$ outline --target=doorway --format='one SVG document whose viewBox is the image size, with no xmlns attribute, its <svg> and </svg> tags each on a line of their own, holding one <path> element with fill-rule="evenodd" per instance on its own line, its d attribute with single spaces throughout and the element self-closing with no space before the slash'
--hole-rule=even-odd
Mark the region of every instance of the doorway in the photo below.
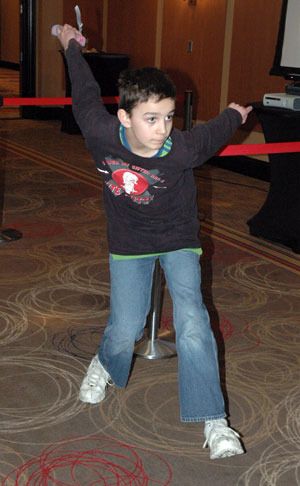
<svg viewBox="0 0 300 486">
<path fill-rule="evenodd" d="M 20 5 L 20 93 L 21 97 L 35 97 L 36 93 L 36 0 L 21 0 Z M 34 118 L 36 111 L 35 107 L 22 107 L 21 111 L 22 115 L 22 118 Z"/>
</svg>

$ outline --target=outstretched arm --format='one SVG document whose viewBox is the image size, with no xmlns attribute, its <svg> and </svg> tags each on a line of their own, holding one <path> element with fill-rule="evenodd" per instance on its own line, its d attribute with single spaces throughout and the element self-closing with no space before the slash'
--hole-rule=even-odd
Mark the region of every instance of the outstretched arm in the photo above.
<svg viewBox="0 0 300 486">
<path fill-rule="evenodd" d="M 249 113 L 252 111 L 253 107 L 251 106 L 249 106 L 245 107 L 233 102 L 229 104 L 229 108 L 231 108 L 237 110 L 240 114 L 242 118 L 242 123 L 243 125 L 246 121 Z"/>
<path fill-rule="evenodd" d="M 194 150 L 194 156 L 191 162 L 191 166 L 194 167 L 198 166 L 205 162 L 211 157 L 223 146 L 228 142 L 239 126 L 243 123 L 245 123 L 248 115 L 252 109 L 252 106 L 244 107 L 235 103 L 231 103 L 224 111 L 214 118 L 203 124 L 198 124 L 189 132 L 183 132 L 185 138 L 189 145 L 193 146 Z"/>
</svg>

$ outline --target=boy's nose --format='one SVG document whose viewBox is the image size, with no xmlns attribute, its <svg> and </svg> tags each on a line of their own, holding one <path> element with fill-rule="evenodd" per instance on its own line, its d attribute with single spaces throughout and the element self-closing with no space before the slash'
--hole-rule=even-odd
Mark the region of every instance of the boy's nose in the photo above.
<svg viewBox="0 0 300 486">
<path fill-rule="evenodd" d="M 166 132 L 166 126 L 165 121 L 162 121 L 158 124 L 157 129 L 158 133 L 165 134 Z"/>
</svg>

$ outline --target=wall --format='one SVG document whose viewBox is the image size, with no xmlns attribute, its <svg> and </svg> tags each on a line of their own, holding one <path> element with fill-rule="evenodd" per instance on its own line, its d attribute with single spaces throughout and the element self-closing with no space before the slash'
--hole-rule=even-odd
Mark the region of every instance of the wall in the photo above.
<svg viewBox="0 0 300 486">
<path fill-rule="evenodd" d="M 238 100 L 242 103 L 257 100 L 261 100 L 264 93 L 269 92 L 277 92 L 284 91 L 285 82 L 282 78 L 275 76 L 271 76 L 268 74 L 273 62 L 279 21 L 281 9 L 282 0 L 253 0 L 249 1 L 241 0 L 235 0 L 230 69 L 229 91 L 228 98 Z"/>
<path fill-rule="evenodd" d="M 68 23 L 76 26 L 76 18 L 74 10 L 75 0 L 37 0 L 37 39 L 36 60 L 37 64 L 36 77 L 36 96 L 64 96 L 65 92 L 65 84 L 64 67 L 60 50 L 60 45 L 55 37 L 50 35 L 50 29 L 53 24 L 59 24 Z M 102 38 L 101 34 L 103 25 L 103 4 L 102 0 L 96 2 L 95 0 L 81 0 L 79 3 L 84 24 L 84 34 L 89 38 L 88 47 L 93 47 L 101 51 L 102 43 Z"/>
<path fill-rule="evenodd" d="M 62 0 L 38 0 L 37 5 L 37 13 L 36 66 L 36 96 L 43 96 L 47 97 L 64 96 L 65 91 L 64 86 L 64 71 L 60 49 L 60 45 L 55 37 L 50 35 L 50 29 L 53 24 L 62 23 L 63 13 L 63 5 Z"/>
<path fill-rule="evenodd" d="M 195 95 L 193 118 L 199 120 L 207 120 L 214 116 L 231 102 L 246 103 L 262 100 L 264 93 L 284 91 L 285 81 L 278 77 L 269 76 L 269 71 L 272 65 L 276 42 L 282 0 L 196 0 L 196 5 L 192 6 L 188 0 L 123 0 L 108 0 L 110 6 L 108 14 L 107 43 L 108 49 L 129 54 L 133 66 L 153 63 L 169 72 L 177 83 L 179 93 L 183 93 L 185 89 L 192 89 Z M 259 124 L 254 127 L 249 124 L 235 136 L 235 142 L 258 143 L 264 142 Z M 192 53 L 187 53 L 188 41 L 193 41 Z M 268 160 L 266 156 L 257 158 Z"/>
<path fill-rule="evenodd" d="M 283 91 L 285 82 L 280 78 L 269 76 L 274 54 L 282 0 L 197 0 L 196 5 L 192 7 L 187 0 L 108 0 L 107 47 L 108 52 L 123 52 L 130 55 L 132 66 L 155 64 L 171 73 L 181 93 L 186 89 L 193 89 L 196 98 L 195 102 L 194 117 L 203 120 L 209 119 L 221 110 L 231 101 L 245 103 L 262 99 L 264 92 Z M 193 41 L 192 53 L 187 52 L 189 40 Z"/>
<path fill-rule="evenodd" d="M 108 5 L 107 44 L 107 48 L 108 52 L 116 52 L 129 54 L 131 59 L 131 66 L 138 66 L 153 65 L 155 62 L 156 36 L 157 7 L 158 3 L 157 0 L 132 0 L 128 1 L 120 0 L 109 0 Z"/>
<path fill-rule="evenodd" d="M 228 0 L 232 5 L 231 29 L 227 29 L 227 36 L 230 36 L 230 52 L 227 59 L 228 75 L 228 82 L 226 94 L 226 104 L 230 101 L 236 101 L 243 104 L 262 100 L 264 93 L 273 92 L 284 92 L 286 81 L 280 77 L 268 75 L 273 63 L 279 23 L 282 0 L 251 0 L 251 2 L 243 0 Z M 264 139 L 260 125 L 256 124 L 254 128 L 248 124 L 238 131 L 232 142 L 237 143 L 264 143 Z M 259 160 L 268 161 L 268 156 L 255 156 Z"/>
<path fill-rule="evenodd" d="M 19 45 L 19 14 L 20 10 L 19 4 L 19 0 L 0 0 L 0 60 L 2 61 L 14 63 L 19 63 L 19 54 L 20 50 Z"/>
<path fill-rule="evenodd" d="M 285 81 L 277 77 L 273 77 L 268 74 L 272 64 L 275 47 L 282 0 L 196 0 L 196 5 L 192 6 L 189 0 L 81 0 L 79 4 L 81 9 L 84 25 L 84 33 L 89 38 L 88 48 L 95 48 L 100 51 L 127 53 L 130 57 L 131 66 L 155 65 L 168 71 L 174 77 L 180 94 L 187 89 L 192 89 L 195 95 L 194 118 L 201 120 L 207 120 L 216 114 L 231 101 L 246 103 L 262 99 L 264 93 L 284 90 Z M 42 51 L 48 52 L 46 45 L 52 43 L 52 49 L 57 49 L 57 44 L 49 36 L 49 21 L 58 22 L 58 10 L 62 21 L 75 25 L 74 0 L 37 0 L 43 21 L 39 34 L 38 56 L 39 62 L 38 84 L 41 88 L 40 95 L 46 89 L 50 89 L 50 82 L 58 65 L 58 61 L 44 62 L 49 57 L 43 55 Z M 8 26 L 3 24 L 3 9 L 11 9 L 18 4 L 18 0 L 0 0 L 2 19 L 2 36 L 7 44 L 5 52 L 16 51 L 15 43 L 18 36 L 8 35 Z M 56 95 L 61 88 L 60 74 L 52 85 Z M 192 52 L 187 52 L 189 40 L 193 42 Z M 16 31 L 17 21 L 14 28 L 10 27 L 9 32 Z"/>
<path fill-rule="evenodd" d="M 76 26 L 76 18 L 74 10 L 74 6 L 78 4 L 81 10 L 83 26 L 83 33 L 88 39 L 88 49 L 94 48 L 99 51 L 103 50 L 104 39 L 103 38 L 103 18 L 104 4 L 105 0 L 81 0 L 77 2 L 73 0 L 63 0 L 63 22 Z"/>
<path fill-rule="evenodd" d="M 179 93 L 183 93 L 186 89 L 192 89 L 195 97 L 195 106 L 194 115 L 198 118 L 207 119 L 219 112 L 221 90 L 223 50 L 220 46 L 224 44 L 226 13 L 226 2 L 222 0 L 198 0 L 197 6 L 188 6 L 187 1 L 181 0 L 165 0 L 163 12 L 163 28 L 161 50 L 161 67 L 170 73 L 176 84 Z M 193 44 L 192 52 L 188 54 L 188 44 L 191 40 Z"/>
</svg>

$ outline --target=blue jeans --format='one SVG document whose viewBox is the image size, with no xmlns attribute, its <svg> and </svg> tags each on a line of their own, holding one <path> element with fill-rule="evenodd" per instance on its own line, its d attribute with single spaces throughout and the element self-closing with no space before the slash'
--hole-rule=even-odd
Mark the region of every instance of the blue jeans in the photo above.
<svg viewBox="0 0 300 486">
<path fill-rule="evenodd" d="M 167 284 L 173 303 L 173 314 L 178 362 L 180 417 L 183 422 L 197 422 L 225 417 L 224 402 L 220 382 L 216 343 L 211 328 L 208 313 L 202 299 L 201 288 L 201 272 L 198 255 L 192 251 L 182 250 L 177 250 L 158 257 L 164 272 Z M 142 333 L 151 304 L 151 294 L 152 278 L 156 257 L 150 257 L 127 260 L 114 260 L 110 256 L 111 294 L 111 308 L 109 320 L 100 345 L 99 356 L 100 361 L 118 387 L 126 387 L 133 357 L 135 341 Z"/>
</svg>

